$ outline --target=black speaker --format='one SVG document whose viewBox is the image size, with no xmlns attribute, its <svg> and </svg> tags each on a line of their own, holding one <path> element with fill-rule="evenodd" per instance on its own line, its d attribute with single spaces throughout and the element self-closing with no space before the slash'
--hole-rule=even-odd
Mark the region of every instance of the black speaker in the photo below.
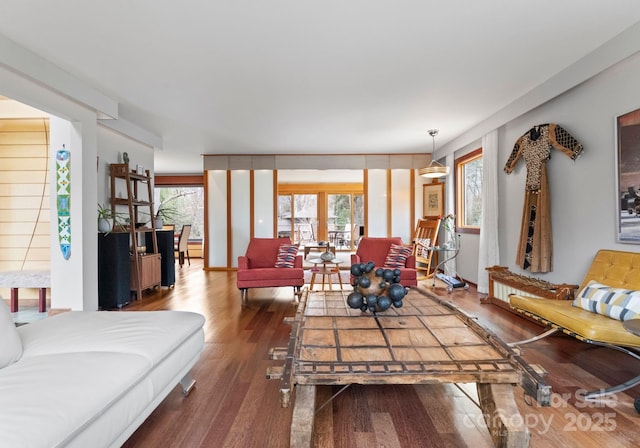
<svg viewBox="0 0 640 448">
<path fill-rule="evenodd" d="M 108 309 L 121 308 L 130 302 L 131 298 L 130 278 L 131 266 L 129 246 L 130 238 L 129 233 L 98 233 L 98 301 L 100 309 Z"/>
<path fill-rule="evenodd" d="M 161 286 L 173 286 L 175 283 L 175 263 L 174 240 L 174 232 L 171 230 L 156 230 L 156 236 L 158 247 L 158 251 L 161 255 Z M 153 253 L 153 246 L 151 234 L 146 234 L 145 237 L 147 253 Z"/>
</svg>

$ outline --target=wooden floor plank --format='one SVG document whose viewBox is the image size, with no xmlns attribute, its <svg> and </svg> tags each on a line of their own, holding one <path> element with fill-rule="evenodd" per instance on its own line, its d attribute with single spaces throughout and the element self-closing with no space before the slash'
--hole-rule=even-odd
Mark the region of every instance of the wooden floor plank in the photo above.
<svg viewBox="0 0 640 448">
<path fill-rule="evenodd" d="M 292 408 L 281 408 L 279 398 L 279 380 L 266 380 L 266 368 L 279 362 L 269 359 L 268 348 L 287 345 L 290 328 L 283 320 L 294 315 L 293 288 L 267 288 L 249 291 L 248 304 L 242 307 L 233 272 L 204 272 L 201 260 L 192 260 L 192 264 L 176 270 L 176 287 L 148 292 L 123 311 L 172 309 L 193 311 L 205 315 L 205 349 L 193 370 L 196 386 L 187 398 L 176 387 L 123 446 L 127 448 L 211 447 L 288 448 Z M 640 386 L 617 395 L 611 404 L 588 405 L 574 397 L 579 388 L 594 388 L 616 384 L 640 372 L 640 363 L 619 352 L 591 346 L 566 336 L 555 336 L 524 347 L 521 355 L 528 362 L 543 365 L 553 388 L 552 406 L 541 408 L 527 399 L 521 389 L 515 391 L 516 403 L 531 433 L 530 447 L 541 448 L 552 446 L 590 448 L 639 446 L 640 442 L 640 418 L 633 408 L 633 398 L 640 396 Z M 417 386 L 358 386 L 349 388 L 315 416 L 314 447 L 333 448 L 364 446 L 386 446 L 395 448 L 432 447 L 464 447 L 483 448 L 492 446 L 481 413 L 475 404 L 453 385 L 434 384 Z M 450 295 L 441 287 L 435 292 L 478 318 L 478 322 L 506 341 L 522 340 L 542 332 L 543 328 L 493 305 L 481 303 L 473 287 L 468 292 L 458 288 Z M 324 386 L 318 388 L 318 404 L 325 401 L 339 388 Z M 475 385 L 466 385 L 467 390 L 475 390 Z M 430 290 L 430 281 L 421 283 Z"/>
</svg>

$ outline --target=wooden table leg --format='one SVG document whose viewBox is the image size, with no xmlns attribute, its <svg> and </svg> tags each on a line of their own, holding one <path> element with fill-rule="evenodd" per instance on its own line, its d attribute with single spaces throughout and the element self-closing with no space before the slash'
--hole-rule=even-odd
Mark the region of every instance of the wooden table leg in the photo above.
<svg viewBox="0 0 640 448">
<path fill-rule="evenodd" d="M 18 288 L 11 288 L 10 299 L 10 308 L 11 312 L 17 312 L 18 310 Z"/>
<path fill-rule="evenodd" d="M 316 394 L 316 386 L 312 385 L 296 385 L 295 390 L 295 397 L 291 427 L 290 436 L 290 448 L 310 448 L 311 446 L 314 423 Z"/>
<path fill-rule="evenodd" d="M 335 269 L 337 274 L 340 287 L 341 291 L 343 288 L 343 284 L 341 278 L 341 273 L 339 267 Z"/>
<path fill-rule="evenodd" d="M 46 312 L 46 288 L 40 288 L 39 291 L 39 298 L 38 302 L 39 306 L 39 312 L 41 313 Z"/>
<path fill-rule="evenodd" d="M 316 274 L 317 273 L 312 270 L 312 274 L 310 284 L 310 290 L 313 290 L 315 282 Z"/>
<path fill-rule="evenodd" d="M 509 384 L 477 383 L 477 390 L 481 408 L 491 436 L 496 447 L 504 448 L 529 447 L 530 434 L 519 411 L 514 399 L 513 392 L 514 386 Z"/>
</svg>

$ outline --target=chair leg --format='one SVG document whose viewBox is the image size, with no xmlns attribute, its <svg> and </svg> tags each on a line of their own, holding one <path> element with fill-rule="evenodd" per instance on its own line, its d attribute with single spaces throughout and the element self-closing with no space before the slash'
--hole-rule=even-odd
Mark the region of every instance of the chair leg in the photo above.
<svg viewBox="0 0 640 448">
<path fill-rule="evenodd" d="M 240 289 L 241 295 L 241 300 L 243 305 L 246 304 L 247 300 L 247 294 L 248 288 L 242 288 Z"/>
<path fill-rule="evenodd" d="M 190 265 L 190 258 L 188 248 L 186 252 L 188 263 L 189 267 Z"/>
</svg>

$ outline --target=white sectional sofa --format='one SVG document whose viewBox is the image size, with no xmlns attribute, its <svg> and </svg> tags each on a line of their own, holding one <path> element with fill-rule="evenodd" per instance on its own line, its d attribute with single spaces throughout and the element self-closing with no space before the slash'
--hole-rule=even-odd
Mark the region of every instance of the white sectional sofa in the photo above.
<svg viewBox="0 0 640 448">
<path fill-rule="evenodd" d="M 181 383 L 185 396 L 193 384 L 189 372 L 197 361 L 204 346 L 203 317 L 197 313 L 174 311 L 132 312 L 68 312 L 15 328 L 5 303 L 0 299 L 0 404 L 0 446 L 4 448 L 71 447 L 120 447 L 177 384 Z"/>
</svg>

